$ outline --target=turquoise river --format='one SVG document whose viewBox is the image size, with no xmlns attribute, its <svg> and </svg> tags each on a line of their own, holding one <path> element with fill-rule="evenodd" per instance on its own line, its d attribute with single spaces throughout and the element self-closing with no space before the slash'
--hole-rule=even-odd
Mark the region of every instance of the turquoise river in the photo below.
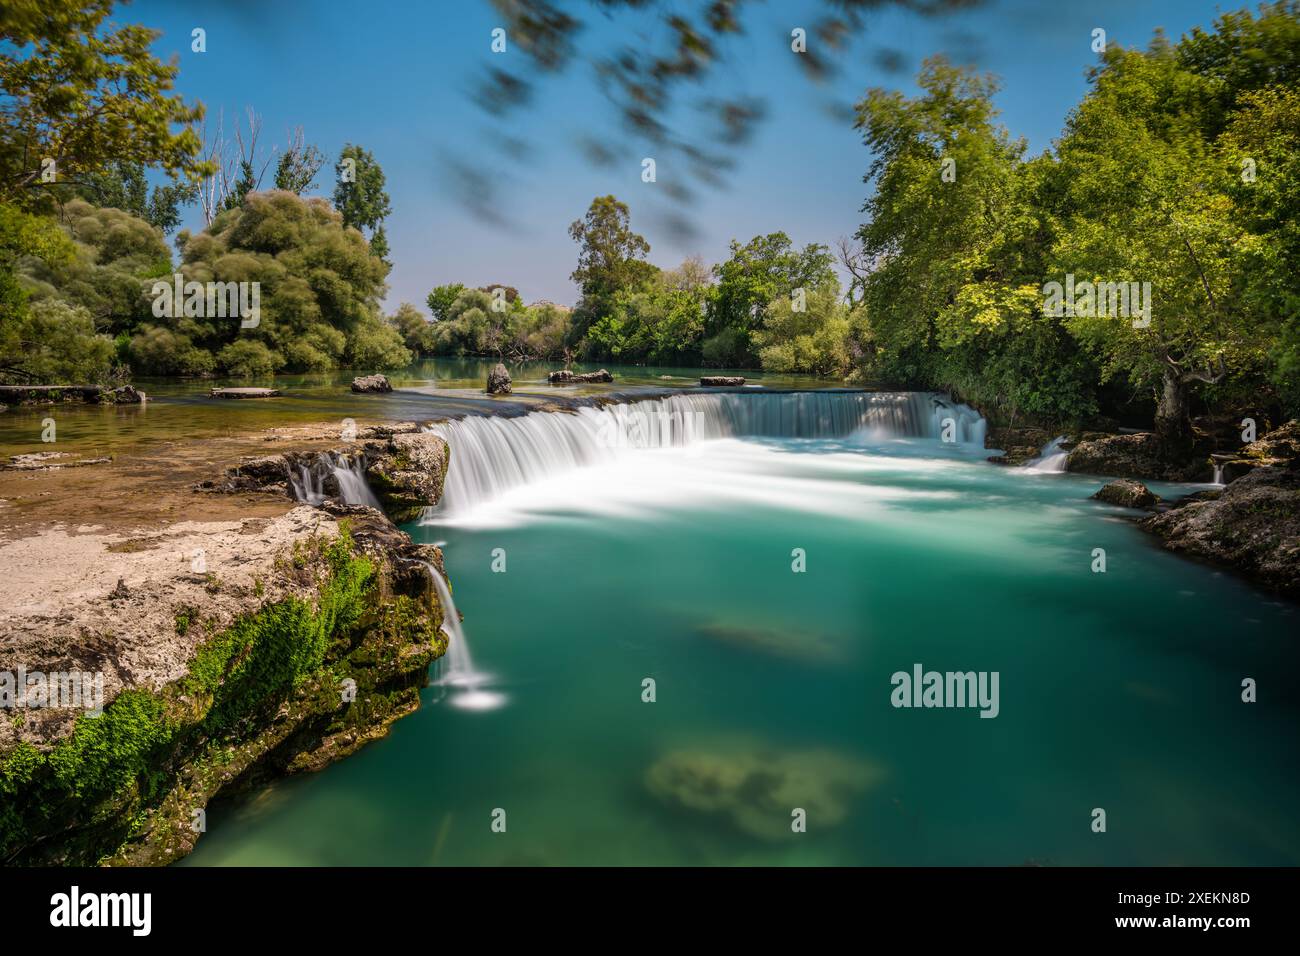
<svg viewBox="0 0 1300 956">
<path fill-rule="evenodd" d="M 807 864 L 888 865 L 1299 864 L 1296 608 L 1223 571 L 1168 554 L 1131 522 L 1135 514 L 1088 499 L 1105 479 L 988 464 L 978 415 L 930 395 L 747 393 L 681 396 L 607 409 L 437 424 L 453 446 L 445 501 L 408 531 L 419 541 L 442 544 L 463 626 L 456 652 L 437 664 L 420 710 L 395 724 L 390 736 L 318 774 L 282 781 L 244 803 L 215 809 L 188 865 Z M 894 707 L 892 674 L 926 670 L 998 674 L 996 707 Z M 1242 679 L 1258 681 L 1258 703 L 1241 701 Z M 1198 486 L 1152 485 L 1167 498 Z M 1105 810 L 1106 832 L 1093 832 L 1096 809 Z"/>
</svg>

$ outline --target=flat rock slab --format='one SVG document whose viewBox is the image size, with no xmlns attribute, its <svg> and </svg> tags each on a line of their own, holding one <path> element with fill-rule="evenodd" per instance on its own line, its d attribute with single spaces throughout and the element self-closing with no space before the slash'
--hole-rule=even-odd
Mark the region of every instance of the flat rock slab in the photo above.
<svg viewBox="0 0 1300 956">
<path fill-rule="evenodd" d="M 278 397 L 282 394 L 279 390 L 271 388 L 245 387 L 234 387 L 232 388 L 211 388 L 210 393 L 210 398 L 235 399 L 265 398 Z"/>
<path fill-rule="evenodd" d="M 613 383 L 613 375 L 603 368 L 598 371 L 586 373 L 576 373 L 569 370 L 563 370 L 553 371 L 548 374 L 548 382 L 553 385 L 587 383 Z"/>
<path fill-rule="evenodd" d="M 85 466 L 112 462 L 112 457 L 80 458 L 63 452 L 43 452 L 11 456 L 7 463 L 0 463 L 0 468 L 19 471 L 33 471 Z"/>
<path fill-rule="evenodd" d="M 705 376 L 700 378 L 700 385 L 704 387 L 730 387 L 743 386 L 746 380 L 744 377 L 734 376 Z"/>
</svg>

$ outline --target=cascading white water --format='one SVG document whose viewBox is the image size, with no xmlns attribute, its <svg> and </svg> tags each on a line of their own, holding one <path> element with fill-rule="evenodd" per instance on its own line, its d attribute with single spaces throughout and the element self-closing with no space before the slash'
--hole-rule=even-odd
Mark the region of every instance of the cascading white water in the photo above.
<svg viewBox="0 0 1300 956">
<path fill-rule="evenodd" d="M 334 461 L 332 470 L 340 489 L 340 494 L 346 504 L 364 505 L 383 511 L 380 503 L 370 488 L 365 476 L 365 461 L 363 456 L 350 457 L 344 454 L 330 454 Z"/>
<path fill-rule="evenodd" d="M 444 670 L 434 685 L 455 688 L 450 701 L 453 705 L 466 709 L 479 710 L 495 709 L 505 702 L 502 695 L 481 688 L 490 677 L 475 670 L 469 644 L 447 582 L 430 562 L 421 562 L 427 569 L 443 610 L 442 630 L 448 639 L 447 650 L 443 664 Z"/>
<path fill-rule="evenodd" d="M 296 475 L 290 472 L 289 480 L 294 499 L 318 506 L 328 497 L 324 489 L 326 475 L 333 475 L 338 485 L 341 499 L 348 505 L 363 505 L 382 510 L 365 477 L 365 461 L 363 455 L 351 456 L 342 453 L 328 452 L 318 456 L 311 464 L 299 463 Z"/>
<path fill-rule="evenodd" d="M 1212 484 L 1220 486 L 1224 484 L 1223 478 L 1224 476 L 1223 465 L 1217 461 L 1212 462 L 1213 469 Z"/>
<path fill-rule="evenodd" d="M 987 424 L 976 411 L 932 392 L 794 392 L 746 394 L 686 394 L 566 412 L 536 412 L 518 418 L 472 417 L 431 426 L 453 449 L 439 512 L 445 517 L 465 513 L 508 490 L 576 468 L 612 460 L 623 448 L 668 448 L 711 439 L 752 437 L 830 439 L 859 434 L 868 438 L 923 438 L 982 448 Z"/>
<path fill-rule="evenodd" d="M 1025 463 L 1023 467 L 1024 471 L 1035 473 L 1064 473 L 1069 452 L 1061 449 L 1060 445 L 1067 440 L 1067 436 L 1058 436 L 1043 447 L 1038 457 Z"/>
</svg>

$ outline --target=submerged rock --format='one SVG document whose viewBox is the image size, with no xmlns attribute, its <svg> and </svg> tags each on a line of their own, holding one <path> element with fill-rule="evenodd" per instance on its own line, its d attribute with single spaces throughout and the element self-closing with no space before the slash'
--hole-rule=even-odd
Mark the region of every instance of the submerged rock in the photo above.
<svg viewBox="0 0 1300 956">
<path fill-rule="evenodd" d="M 1106 484 L 1091 497 L 1102 502 L 1127 508 L 1146 509 L 1153 507 L 1162 500 L 1140 482 L 1132 479 L 1117 479 Z"/>
<path fill-rule="evenodd" d="M 387 378 L 381 374 L 355 377 L 351 384 L 351 391 L 357 393 L 384 393 L 392 391 L 392 387 Z"/>
<path fill-rule="evenodd" d="M 1138 526 L 1161 537 L 1166 548 L 1228 565 L 1266 585 L 1291 596 L 1300 596 L 1300 470 L 1263 466 L 1234 481 L 1213 496 L 1195 495 L 1175 503 L 1169 511 L 1143 519 Z"/>
<path fill-rule="evenodd" d="M 503 363 L 499 363 L 488 373 L 486 389 L 488 394 L 500 394 L 507 395 L 512 393 L 512 382 L 508 371 Z"/>
<path fill-rule="evenodd" d="M 613 375 L 603 368 L 596 372 L 582 373 L 576 373 L 566 369 L 549 372 L 548 377 L 548 382 L 553 385 L 560 384 L 587 383 L 613 383 Z"/>
<path fill-rule="evenodd" d="M 700 385 L 706 387 L 730 387 L 743 386 L 747 380 L 743 377 L 737 376 L 702 376 L 700 379 Z"/>
<path fill-rule="evenodd" d="M 872 764 L 826 750 L 785 753 L 761 749 L 744 749 L 737 751 L 678 751 L 665 755 L 646 772 L 646 787 L 661 802 L 703 815 L 720 816 L 742 832 L 767 840 L 778 840 L 792 835 L 792 810 L 800 808 L 820 827 L 834 827 L 844 820 L 855 797 L 882 779 L 884 774 Z"/>
</svg>

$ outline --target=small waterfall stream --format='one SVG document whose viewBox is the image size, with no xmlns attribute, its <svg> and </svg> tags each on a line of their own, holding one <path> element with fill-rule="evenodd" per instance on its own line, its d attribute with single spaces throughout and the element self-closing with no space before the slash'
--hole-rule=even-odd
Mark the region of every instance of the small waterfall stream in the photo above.
<svg viewBox="0 0 1300 956">
<path fill-rule="evenodd" d="M 1060 448 L 1061 444 L 1067 440 L 1067 436 L 1058 436 L 1043 447 L 1038 457 L 1025 463 L 1023 467 L 1024 471 L 1034 473 L 1064 473 L 1069 453 Z"/>
<path fill-rule="evenodd" d="M 489 710 L 501 706 L 505 700 L 503 695 L 481 688 L 489 679 L 489 675 L 477 671 L 474 666 L 471 651 L 448 583 L 430 562 L 421 562 L 427 569 L 443 610 L 442 630 L 448 639 L 447 651 L 444 660 L 439 663 L 441 674 L 433 684 L 454 689 L 449 701 L 453 706 L 473 710 Z"/>
<path fill-rule="evenodd" d="M 982 449 L 987 425 L 977 411 L 935 393 L 915 392 L 842 392 L 683 394 L 625 404 L 580 408 L 573 412 L 534 412 L 518 418 L 473 417 L 431 425 L 453 447 L 440 513 L 445 516 L 463 514 L 510 489 L 545 479 L 569 470 L 610 461 L 623 450 L 665 448 L 724 438 L 836 439 L 859 435 L 869 439 L 901 438 L 928 439 Z"/>
<path fill-rule="evenodd" d="M 368 484 L 365 475 L 366 462 L 363 455 L 350 456 L 344 453 L 328 452 L 317 456 L 311 464 L 299 463 L 296 476 L 292 471 L 288 477 L 294 499 L 318 506 L 328 497 L 325 490 L 326 478 L 332 476 L 338 484 L 340 498 L 348 505 L 363 505 L 382 510 L 381 506 Z"/>
</svg>

